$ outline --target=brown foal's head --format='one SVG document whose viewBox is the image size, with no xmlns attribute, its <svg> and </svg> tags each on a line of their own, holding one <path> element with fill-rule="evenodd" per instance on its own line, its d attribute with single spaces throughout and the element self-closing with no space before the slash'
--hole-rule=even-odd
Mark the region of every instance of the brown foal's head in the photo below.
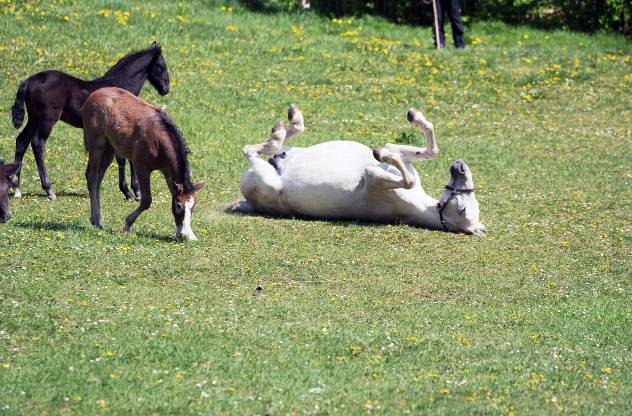
<svg viewBox="0 0 632 416">
<path fill-rule="evenodd" d="M 200 181 L 193 186 L 193 191 L 186 193 L 183 184 L 175 184 L 175 192 L 172 197 L 172 211 L 176 225 L 176 236 L 178 239 L 193 240 L 197 240 L 197 238 L 193 232 L 190 223 L 193 209 L 196 204 L 196 194 L 204 185 L 204 181 Z"/>
</svg>

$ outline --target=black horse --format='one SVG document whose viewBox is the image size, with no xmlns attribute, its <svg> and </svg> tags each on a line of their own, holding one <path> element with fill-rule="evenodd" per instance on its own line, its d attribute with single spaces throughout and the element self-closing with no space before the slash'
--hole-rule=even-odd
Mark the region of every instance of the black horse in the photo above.
<svg viewBox="0 0 632 416">
<path fill-rule="evenodd" d="M 46 142 L 55 124 L 59 120 L 78 128 L 83 128 L 82 108 L 89 95 L 97 89 L 112 86 L 122 88 L 138 96 L 147 78 L 161 96 L 169 93 L 169 77 L 167 67 L 160 46 L 155 43 L 143 50 L 130 53 L 121 59 L 100 78 L 90 81 L 85 81 L 59 71 L 43 71 L 29 77 L 19 85 L 12 111 L 12 121 L 16 129 L 20 127 L 24 118 L 24 102 L 28 113 L 28 120 L 25 127 L 16 138 L 15 162 L 20 167 L 16 173 L 15 180 L 11 183 L 15 197 L 20 197 L 20 172 L 24 154 L 30 142 L 36 160 L 42 187 L 50 200 L 55 199 L 44 160 Z M 125 159 L 117 157 L 119 169 L 119 188 L 128 200 L 132 198 L 125 180 Z M 132 187 L 137 199 L 140 195 L 133 167 L 130 162 Z"/>
</svg>

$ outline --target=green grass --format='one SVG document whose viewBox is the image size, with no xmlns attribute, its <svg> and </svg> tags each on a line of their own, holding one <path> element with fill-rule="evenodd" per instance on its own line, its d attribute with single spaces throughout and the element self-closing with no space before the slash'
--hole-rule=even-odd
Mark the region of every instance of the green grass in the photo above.
<svg viewBox="0 0 632 416">
<path fill-rule="evenodd" d="M 0 227 L 0 414 L 195 414 L 421 414 L 625 414 L 632 406 L 631 216 L 632 143 L 632 45 L 628 38 L 606 34 L 589 35 L 476 22 L 467 30 L 468 49 L 432 51 L 429 28 L 398 26 L 372 17 L 336 23 L 314 15 L 267 15 L 206 3 L 69 1 L 0 4 L 0 155 L 11 160 L 16 132 L 10 124 L 10 109 L 19 82 L 36 71 L 57 68 L 88 79 L 99 76 L 125 52 L 147 46 L 155 38 L 162 44 L 173 82 L 171 94 L 160 98 L 148 84 L 141 95 L 148 101 L 166 107 L 191 144 L 193 179 L 207 179 L 192 226 L 201 241 L 191 244 L 175 243 L 167 189 L 161 175 L 154 174 L 154 203 L 127 235 L 120 232 L 125 215 L 136 207 L 118 192 L 114 167 L 106 175 L 102 199 L 105 231 L 91 229 L 80 131 L 58 123 L 49 141 L 47 160 L 58 201 L 48 202 L 41 191 L 31 151 L 25 159 L 22 200 L 11 200 L 14 219 Z M 426 191 L 436 197 L 447 180 L 450 161 L 463 157 L 472 167 L 488 237 L 478 238 L 397 226 L 233 216 L 222 213 L 222 206 L 239 198 L 238 182 L 247 165 L 240 152 L 242 145 L 262 141 L 292 101 L 303 109 L 307 130 L 295 145 L 308 145 L 342 137 L 373 146 L 396 140 L 421 142 L 421 136 L 406 125 L 406 108 L 417 105 L 435 126 L 440 153 L 436 160 L 417 165 Z M 99 9 L 129 11 L 129 18 L 109 15 Z"/>
</svg>

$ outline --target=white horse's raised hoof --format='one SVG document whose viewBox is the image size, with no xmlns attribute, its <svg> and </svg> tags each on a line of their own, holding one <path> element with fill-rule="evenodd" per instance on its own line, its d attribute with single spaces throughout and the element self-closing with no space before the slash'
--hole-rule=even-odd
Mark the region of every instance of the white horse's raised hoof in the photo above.
<svg viewBox="0 0 632 416">
<path fill-rule="evenodd" d="M 408 121 L 423 132 L 427 142 L 426 148 L 405 145 L 389 144 L 372 150 L 363 144 L 352 141 L 330 141 L 305 148 L 285 146 L 288 141 L 304 131 L 303 115 L 294 104 L 288 111 L 289 125 L 286 129 L 281 122 L 273 128 L 271 138 L 264 143 L 245 146 L 243 152 L 251 168 L 241 177 L 240 190 L 246 201 L 235 203 L 228 207 L 229 211 L 250 213 L 255 212 L 278 216 L 295 216 L 318 219 L 345 219 L 384 223 L 405 223 L 426 228 L 480 235 L 485 235 L 485 228 L 479 219 L 479 207 L 475 195 L 471 169 L 463 160 L 457 160 L 450 166 L 450 179 L 438 201 L 423 191 L 418 173 L 413 166 L 414 161 L 434 159 L 438 153 L 433 124 L 427 121 L 419 110 L 412 108 L 407 113 Z M 259 155 L 269 155 L 269 160 L 260 159 Z"/>
</svg>

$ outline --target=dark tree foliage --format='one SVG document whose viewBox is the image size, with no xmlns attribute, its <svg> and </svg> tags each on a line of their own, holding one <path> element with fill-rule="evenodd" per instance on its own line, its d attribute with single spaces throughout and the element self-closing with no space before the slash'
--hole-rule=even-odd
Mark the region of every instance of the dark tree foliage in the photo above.
<svg viewBox="0 0 632 416">
<path fill-rule="evenodd" d="M 628 0 L 462 0 L 463 14 L 474 19 L 493 19 L 515 24 L 528 24 L 548 28 L 565 28 L 590 32 L 602 29 L 617 30 L 632 36 L 632 1 Z M 431 0 L 309 0 L 310 8 L 318 13 L 328 16 L 343 16 L 367 14 L 376 14 L 400 23 L 421 24 L 430 24 L 432 17 Z M 269 12 L 280 11 L 294 11 L 302 9 L 303 0 L 239 0 L 243 4 L 252 9 Z"/>
</svg>

